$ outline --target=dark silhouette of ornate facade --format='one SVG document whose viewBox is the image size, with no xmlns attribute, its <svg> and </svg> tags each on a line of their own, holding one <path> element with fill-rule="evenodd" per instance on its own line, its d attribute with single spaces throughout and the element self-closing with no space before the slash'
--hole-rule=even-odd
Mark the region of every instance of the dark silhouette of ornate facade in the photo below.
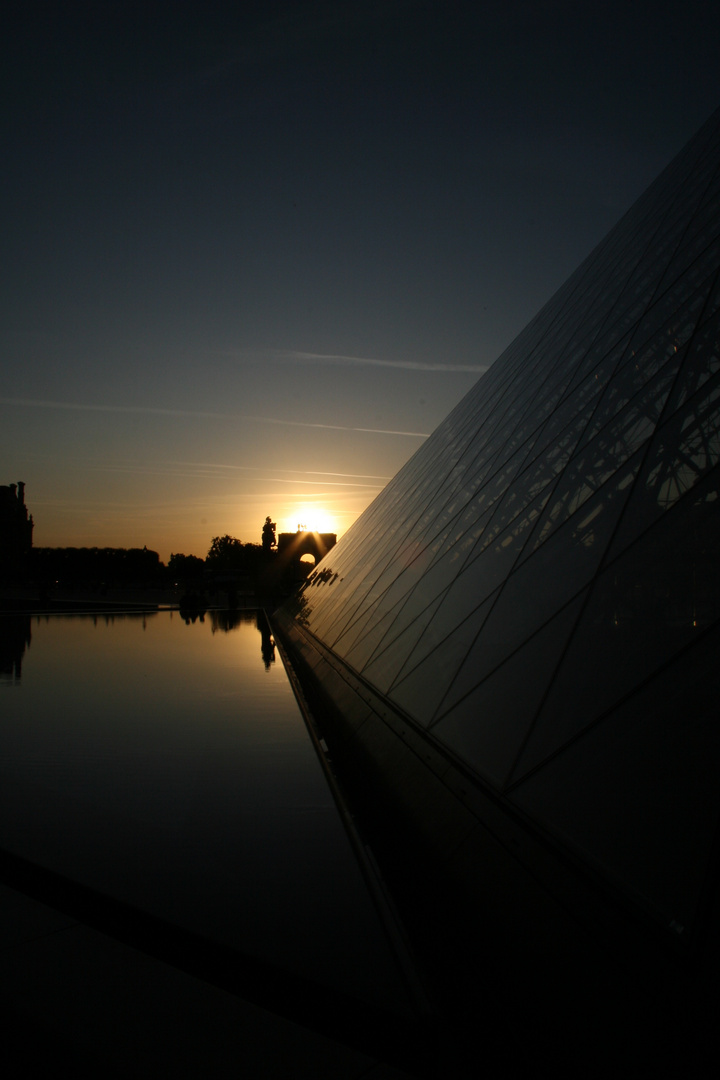
<svg viewBox="0 0 720 1080">
<path fill-rule="evenodd" d="M 24 482 L 0 486 L 0 575 L 6 579 L 11 579 L 21 573 L 26 569 L 32 547 L 33 520 L 27 509 L 24 499 Z"/>
</svg>

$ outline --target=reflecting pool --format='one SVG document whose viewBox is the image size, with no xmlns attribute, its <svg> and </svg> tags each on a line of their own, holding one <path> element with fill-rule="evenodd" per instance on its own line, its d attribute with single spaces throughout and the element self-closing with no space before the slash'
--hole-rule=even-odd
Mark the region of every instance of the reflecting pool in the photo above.
<svg viewBox="0 0 720 1080">
<path fill-rule="evenodd" d="M 204 620 L 186 621 L 176 611 L 147 614 L 2 616 L 0 631 L 0 847 L 171 922 L 385 1008 L 403 1012 L 407 1004 L 403 983 L 262 612 L 208 612 Z"/>
</svg>

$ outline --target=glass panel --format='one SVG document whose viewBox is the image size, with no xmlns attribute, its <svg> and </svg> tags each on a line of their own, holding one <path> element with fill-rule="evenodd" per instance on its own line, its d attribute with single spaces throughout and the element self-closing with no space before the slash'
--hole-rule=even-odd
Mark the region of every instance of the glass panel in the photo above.
<svg viewBox="0 0 720 1080">
<path fill-rule="evenodd" d="M 463 553 L 463 561 L 482 533 L 494 512 L 493 508 L 486 509 L 483 504 L 483 496 L 481 492 L 473 501 L 469 503 L 454 520 L 449 528 L 436 556 L 438 560 L 449 550 L 457 544 L 459 552 Z"/>
<path fill-rule="evenodd" d="M 703 476 L 720 462 L 720 375 L 717 375 L 672 418 L 659 428 L 653 440 L 642 472 L 610 553 L 610 558 L 614 558 L 639 534 L 700 482 Z M 707 499 L 717 498 L 717 480 L 709 487 Z"/>
<path fill-rule="evenodd" d="M 553 483 L 564 469 L 589 417 L 589 411 L 579 417 L 562 436 L 537 459 L 533 461 L 511 487 L 498 507 L 479 544 L 480 550 L 484 550 L 532 501 L 537 499 L 549 485 Z M 543 498 L 548 498 L 551 492 L 547 490 Z"/>
<path fill-rule="evenodd" d="M 521 761 L 524 772 L 534 767 L 574 737 L 653 672 L 658 670 L 720 617 L 720 500 L 707 501 L 703 484 L 675 510 L 665 515 L 638 541 L 597 578 L 594 589 Z"/>
<path fill-rule="evenodd" d="M 680 362 L 680 356 L 674 355 L 651 384 L 632 400 L 615 419 L 587 445 L 569 465 L 557 485 L 542 526 L 538 527 L 531 547 L 528 551 L 537 549 L 561 523 L 580 509 L 598 488 L 602 486 L 651 436 L 671 387 L 675 371 Z"/>
<path fill-rule="evenodd" d="M 715 268 L 698 264 L 686 273 L 684 277 L 675 282 L 653 304 L 640 321 L 633 337 L 633 348 L 639 356 L 653 342 L 673 344 L 679 346 L 687 341 L 705 305 L 715 273 Z"/>
<path fill-rule="evenodd" d="M 395 634 L 394 624 L 371 661 L 363 671 L 363 676 L 382 692 L 386 692 L 407 660 L 441 602 L 441 597 L 438 597 L 412 622 L 399 634 Z"/>
<path fill-rule="evenodd" d="M 619 429 L 611 423 L 620 415 L 620 423 L 632 429 L 632 423 L 639 416 L 646 415 L 654 426 L 659 419 L 683 358 L 685 350 L 663 343 L 661 348 L 647 350 L 643 360 L 645 370 L 641 371 L 633 362 L 615 379 L 609 391 L 600 403 L 592 423 L 586 432 L 580 452 L 606 427 L 609 433 Z M 636 395 L 634 390 L 648 381 L 651 373 L 656 376 L 651 387 Z"/>
<path fill-rule="evenodd" d="M 383 615 L 378 612 L 378 604 L 369 614 L 370 618 L 363 616 L 358 622 L 358 626 L 362 624 L 363 632 L 355 635 L 349 634 L 339 642 L 336 651 L 346 659 L 357 671 L 361 672 L 365 664 L 390 628 L 397 613 L 394 609 Z M 356 637 L 354 643 L 350 640 L 352 636 Z"/>
<path fill-rule="evenodd" d="M 628 339 L 624 339 L 622 343 L 598 362 L 598 357 L 593 354 L 592 369 L 587 377 L 557 409 L 540 435 L 537 442 L 538 449 L 554 444 L 561 432 L 570 425 L 575 425 L 581 417 L 585 417 L 587 423 L 597 405 L 599 396 L 608 383 L 626 349 Z"/>
<path fill-rule="evenodd" d="M 511 526 L 498 537 L 494 538 L 492 545 L 482 550 L 465 564 L 458 578 L 458 586 L 474 599 L 476 604 L 480 604 L 507 576 L 522 550 L 551 492 L 549 486 L 547 492 L 540 495 L 538 499 L 512 522 Z"/>
<path fill-rule="evenodd" d="M 521 644 L 588 583 L 596 573 L 640 465 L 640 456 L 636 455 L 617 478 L 613 479 L 541 547 L 510 575 L 474 649 L 479 677 Z"/>
<path fill-rule="evenodd" d="M 383 614 L 407 596 L 420 580 L 424 579 L 433 563 L 435 553 L 430 546 L 422 547 L 419 542 L 412 542 L 405 545 L 403 550 L 396 555 L 384 570 L 371 590 L 371 594 L 380 598 L 379 612 Z"/>
<path fill-rule="evenodd" d="M 462 624 L 420 664 L 406 677 L 390 690 L 389 697 L 421 724 L 426 726 L 430 721 L 472 642 L 478 630 L 477 620 L 472 617 Z"/>
<path fill-rule="evenodd" d="M 720 307 L 720 281 L 718 281 L 715 288 L 710 297 L 701 317 L 701 325 L 714 316 Z"/>
<path fill-rule="evenodd" d="M 567 608 L 473 691 L 432 725 L 432 734 L 457 753 L 474 769 L 497 787 L 502 786 L 535 714 L 576 619 L 580 606 L 579 599 Z"/>
<path fill-rule="evenodd" d="M 399 671 L 396 681 L 400 681 L 432 652 L 461 624 L 472 615 L 476 631 L 479 632 L 498 594 L 493 594 L 478 606 L 476 598 L 456 581 L 451 588 L 444 596 L 431 621 L 405 664 Z"/>
<path fill-rule="evenodd" d="M 439 600 L 443 589 L 433 590 L 425 588 L 424 578 L 409 595 L 401 598 L 396 605 L 396 617 L 386 639 L 382 644 L 383 648 L 401 634 L 432 605 Z"/>
<path fill-rule="evenodd" d="M 675 387 L 668 401 L 668 413 L 672 413 L 679 408 L 716 373 L 720 370 L 720 311 L 717 311 L 711 319 L 699 328 L 692 342 Z M 720 297 L 720 288 L 717 293 Z"/>
<path fill-rule="evenodd" d="M 682 309 L 667 320 L 662 333 L 640 345 L 634 344 L 606 391 L 583 441 L 588 443 L 661 369 L 665 370 L 665 380 L 654 383 L 659 393 L 667 379 L 671 382 L 683 356 L 683 348 L 690 338 L 709 291 L 709 281 Z"/>
<path fill-rule="evenodd" d="M 360 637 L 372 626 L 374 617 L 379 604 L 379 600 L 367 608 L 361 607 L 353 622 L 334 644 L 332 649 L 342 656 L 346 656 Z"/>
<path fill-rule="evenodd" d="M 717 663 L 720 631 L 715 630 L 610 715 L 517 786 L 509 795 L 514 803 L 618 884 L 635 901 L 640 898 L 666 926 L 687 937 L 692 927 L 708 871 L 720 812 L 720 726 L 717 721 L 717 703 L 720 698 L 720 668 Z"/>
<path fill-rule="evenodd" d="M 449 583 L 455 579 L 464 560 L 465 554 L 461 549 L 461 545 L 457 545 L 438 560 L 416 586 L 410 595 L 403 599 L 398 619 L 398 632 L 415 619 L 429 604 L 446 591 Z"/>
<path fill-rule="evenodd" d="M 667 268 L 661 288 L 668 282 L 673 282 L 686 272 L 702 273 L 702 266 L 717 265 L 718 259 L 718 239 L 717 235 L 720 224 L 717 194 L 697 214 L 685 235 L 680 249 Z"/>
</svg>

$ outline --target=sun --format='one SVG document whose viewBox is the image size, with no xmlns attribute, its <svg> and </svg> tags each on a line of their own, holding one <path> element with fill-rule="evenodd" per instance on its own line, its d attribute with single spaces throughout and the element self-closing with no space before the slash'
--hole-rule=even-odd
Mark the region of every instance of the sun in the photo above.
<svg viewBox="0 0 720 1080">
<path fill-rule="evenodd" d="M 336 523 L 332 515 L 321 506 L 310 504 L 302 504 L 295 512 L 296 519 L 293 524 L 292 531 L 298 530 L 322 533 L 328 533 L 337 532 Z"/>
</svg>

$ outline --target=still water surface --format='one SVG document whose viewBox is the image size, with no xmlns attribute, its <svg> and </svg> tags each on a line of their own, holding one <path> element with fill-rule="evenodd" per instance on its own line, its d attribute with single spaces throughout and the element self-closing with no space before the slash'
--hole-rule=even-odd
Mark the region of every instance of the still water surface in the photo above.
<svg viewBox="0 0 720 1080">
<path fill-rule="evenodd" d="M 386 1008 L 406 1011 L 405 990 L 281 662 L 260 613 L 209 612 L 204 621 L 187 624 L 176 611 L 139 615 L 2 617 L 0 628 L 0 847 L 185 927 Z"/>
</svg>

